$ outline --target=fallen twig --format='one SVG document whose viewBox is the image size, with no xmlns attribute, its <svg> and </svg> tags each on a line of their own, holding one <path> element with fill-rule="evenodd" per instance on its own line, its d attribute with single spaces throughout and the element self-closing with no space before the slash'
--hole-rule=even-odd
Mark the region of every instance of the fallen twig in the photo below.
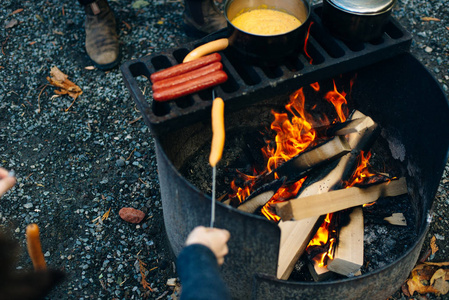
<svg viewBox="0 0 449 300">
<path fill-rule="evenodd" d="M 41 90 L 38 96 L 38 113 L 42 112 L 41 111 L 40 103 L 40 99 L 41 95 L 47 86 L 49 86 L 49 84 L 45 84 L 43 88 Z"/>
<path fill-rule="evenodd" d="M 142 119 L 142 116 L 139 117 L 133 120 L 128 123 L 129 125 L 133 124 L 138 121 Z"/>
</svg>

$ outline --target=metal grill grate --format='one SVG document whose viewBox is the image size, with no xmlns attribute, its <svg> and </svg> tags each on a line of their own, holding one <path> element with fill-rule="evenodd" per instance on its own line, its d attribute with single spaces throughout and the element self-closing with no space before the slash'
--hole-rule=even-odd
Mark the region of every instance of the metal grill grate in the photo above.
<svg viewBox="0 0 449 300">
<path fill-rule="evenodd" d="M 408 51 L 412 40 L 411 35 L 395 20 L 391 18 L 381 38 L 367 43 L 347 43 L 333 37 L 323 25 L 320 17 L 322 6 L 318 4 L 312 8 L 310 19 L 312 24 L 306 50 L 312 59 L 312 62 L 302 49 L 297 51 L 297 55 L 288 58 L 283 63 L 276 66 L 265 67 L 246 64 L 226 50 L 221 52 L 223 67 L 229 78 L 227 82 L 214 88 L 218 95 L 224 99 L 227 112 L 237 110 L 257 102 L 294 91 L 300 87 L 322 79 L 329 78 L 364 67 Z M 124 63 L 121 68 L 125 83 L 143 116 L 145 122 L 156 136 L 198 121 L 210 118 L 210 110 L 212 102 L 212 94 L 210 89 L 168 102 L 158 102 L 152 101 L 151 94 L 144 95 L 138 81 L 138 77 L 145 78 L 144 86 L 150 87 L 149 77 L 153 73 L 181 62 L 187 53 L 199 45 L 217 38 L 212 35 L 201 40 L 182 45 L 168 50 Z"/>
</svg>

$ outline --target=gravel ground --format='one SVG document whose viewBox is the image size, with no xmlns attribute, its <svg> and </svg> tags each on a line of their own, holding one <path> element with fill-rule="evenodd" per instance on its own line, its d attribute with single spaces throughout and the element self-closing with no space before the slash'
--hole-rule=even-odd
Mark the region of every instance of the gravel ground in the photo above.
<svg viewBox="0 0 449 300">
<path fill-rule="evenodd" d="M 172 254 L 165 240 L 155 157 L 151 133 L 139 118 L 140 114 L 123 83 L 121 72 L 117 69 L 107 72 L 86 68 L 91 65 L 84 48 L 84 13 L 75 0 L 35 0 L 31 1 L 3 0 L 1 4 L 0 23 L 0 167 L 15 170 L 18 180 L 16 187 L 2 198 L 0 213 L 1 226 L 12 233 L 23 247 L 26 224 L 33 222 L 40 224 L 44 252 L 50 267 L 63 269 L 68 275 L 67 280 L 50 293 L 49 299 L 139 299 L 147 296 L 152 299 L 175 299 L 177 294 L 167 284 L 167 279 L 176 277 Z M 117 16 L 123 62 L 172 47 L 188 41 L 181 27 L 183 2 L 158 0 L 148 1 L 149 5 L 138 8 L 132 6 L 140 1 L 109 0 Z M 449 0 L 399 0 L 393 14 L 413 35 L 412 53 L 434 74 L 447 94 L 449 83 Z M 432 261 L 449 261 L 449 183 L 447 166 L 436 197 L 435 217 L 426 241 L 426 247 L 431 236 L 436 236 L 439 251 L 432 257 Z M 46 80 L 52 66 L 56 66 L 83 90 L 83 94 L 73 103 L 68 96 L 54 97 L 53 89 Z M 119 218 L 118 211 L 127 205 L 143 210 L 148 215 L 140 225 L 126 223 Z M 19 255 L 18 269 L 30 269 L 31 263 L 23 250 Z M 145 263 L 146 279 L 153 290 L 143 289 L 139 263 Z M 428 294 L 428 299 L 449 299 L 448 295 L 440 297 Z M 437 18 L 441 21 L 422 21 L 423 17 Z M 393 298 L 406 299 L 399 290 Z M 109 211 L 108 219 L 100 220 Z"/>
</svg>

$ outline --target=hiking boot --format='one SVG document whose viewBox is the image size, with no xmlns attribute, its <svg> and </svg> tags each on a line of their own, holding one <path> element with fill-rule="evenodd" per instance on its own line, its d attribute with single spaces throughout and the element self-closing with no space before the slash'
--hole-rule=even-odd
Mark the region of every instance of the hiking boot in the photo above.
<svg viewBox="0 0 449 300">
<path fill-rule="evenodd" d="M 114 15 L 106 0 L 97 0 L 92 3 L 85 6 L 86 17 L 85 24 L 86 38 L 85 45 L 87 53 L 94 63 L 99 69 L 106 70 L 115 67 L 119 61 L 119 47 L 118 36 L 116 32 L 116 23 Z"/>
<path fill-rule="evenodd" d="M 213 0 L 185 0 L 185 9 L 183 14 L 184 22 L 184 26 L 187 34 L 198 38 L 214 32 L 227 26 L 227 22 L 223 14 L 219 10 L 215 4 Z"/>
</svg>

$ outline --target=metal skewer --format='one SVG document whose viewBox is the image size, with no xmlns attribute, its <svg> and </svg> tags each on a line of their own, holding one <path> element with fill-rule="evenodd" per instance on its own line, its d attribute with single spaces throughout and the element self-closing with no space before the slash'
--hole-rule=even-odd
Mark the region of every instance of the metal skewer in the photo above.
<svg viewBox="0 0 449 300">
<path fill-rule="evenodd" d="M 211 149 L 211 154 L 209 158 L 209 162 L 212 167 L 212 185 L 211 208 L 211 212 L 210 227 L 214 226 L 215 219 L 216 183 L 216 165 L 221 158 L 224 142 L 224 101 L 220 98 L 216 98 L 215 94 L 215 90 L 212 90 L 212 97 L 213 101 L 211 117 L 212 121 L 212 129 L 213 133 Z"/>
</svg>

